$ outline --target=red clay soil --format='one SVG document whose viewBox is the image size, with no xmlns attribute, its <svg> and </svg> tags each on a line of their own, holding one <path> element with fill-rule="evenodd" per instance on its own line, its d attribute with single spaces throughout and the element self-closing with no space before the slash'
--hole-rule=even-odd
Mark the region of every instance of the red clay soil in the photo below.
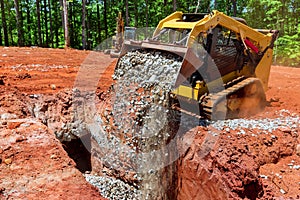
<svg viewBox="0 0 300 200">
<path fill-rule="evenodd" d="M 112 82 L 111 76 L 116 61 L 101 53 L 68 49 L 61 49 L 0 47 L 0 113 L 2 117 L 0 128 L 0 197 L 22 199 L 102 199 L 96 189 L 86 183 L 80 172 L 76 169 L 74 163 L 63 150 L 62 146 L 52 133 L 42 124 L 35 120 L 23 119 L 15 119 L 30 115 L 20 108 L 24 105 L 17 100 L 32 94 L 55 94 L 59 91 L 72 88 L 81 64 L 90 61 L 89 54 L 100 65 L 104 65 L 101 81 L 98 86 L 98 90 L 106 91 Z M 215 149 L 223 148 L 224 152 L 213 151 L 199 167 L 190 172 L 190 176 L 198 173 L 199 180 L 206 180 L 220 186 L 211 189 L 220 195 L 213 196 L 220 199 L 226 198 L 229 191 L 220 189 L 223 183 L 206 174 L 213 167 L 204 165 L 211 163 L 222 165 L 226 160 L 239 159 L 238 166 L 246 171 L 235 171 L 237 165 L 233 164 L 224 165 L 223 171 L 214 171 L 217 178 L 219 173 L 236 192 L 243 192 L 238 177 L 245 177 L 245 183 L 259 173 L 270 178 L 260 178 L 258 185 L 249 185 L 249 189 L 262 186 L 266 198 L 270 197 L 268 193 L 279 199 L 300 199 L 300 170 L 292 168 L 289 164 L 300 165 L 300 156 L 296 155 L 295 146 L 288 145 L 296 138 L 285 130 L 272 133 L 279 139 L 270 146 L 266 145 L 271 136 L 262 136 L 258 138 L 251 138 L 239 135 L 230 132 L 231 140 L 225 139 L 229 136 L 221 133 Z M 265 111 L 252 118 L 275 118 L 284 110 L 288 110 L 290 116 L 300 116 L 300 69 L 280 66 L 272 66 L 267 96 L 268 104 Z M 186 156 L 194 155 L 193 151 L 197 150 L 197 146 L 192 146 Z M 183 183 L 184 191 L 190 190 L 194 186 Z M 181 170 L 182 176 L 189 176 L 185 171 L 192 170 L 184 167 Z M 274 151 L 278 151 L 279 158 L 272 157 Z M 201 134 L 194 139 L 201 143 Z M 187 162 L 199 162 L 196 157 Z M 252 155 L 243 153 L 249 149 Z M 251 198 L 251 194 L 242 194 L 246 197 Z M 212 193 L 209 191 L 200 191 L 204 193 Z M 284 195 L 280 189 L 285 189 Z M 195 187 L 202 183 L 195 183 Z M 297 135 L 298 145 L 300 140 Z M 299 126 L 297 130 L 299 135 Z"/>
<path fill-rule="evenodd" d="M 111 85 L 111 75 L 115 66 L 110 57 L 99 52 L 83 51 L 71 49 L 29 48 L 4 47 L 0 47 L 0 92 L 12 91 L 16 91 L 28 94 L 52 94 L 66 88 L 72 88 L 79 69 L 81 65 L 86 65 L 85 63 L 92 58 L 100 65 L 108 67 L 101 78 L 101 83 L 99 83 L 100 89 L 104 90 Z"/>
<path fill-rule="evenodd" d="M 64 150 L 61 143 L 56 139 L 54 134 L 44 125 L 37 120 L 27 118 L 31 115 L 25 107 L 23 100 L 31 94 L 55 94 L 64 89 L 73 87 L 76 76 L 80 66 L 91 52 L 68 49 L 23 48 L 9 47 L 0 47 L 0 54 L 0 152 L 0 199 L 104 199 L 100 195 L 97 189 L 86 182 L 80 171 L 76 169 L 76 164 L 68 156 Z M 98 55 L 103 65 L 108 65 L 113 61 L 110 57 L 100 53 L 92 53 Z M 105 90 L 111 83 L 106 81 L 99 89 Z M 112 71 L 114 66 L 112 63 L 112 66 L 108 71 Z M 111 80 L 109 74 L 107 79 Z"/>
<path fill-rule="evenodd" d="M 49 130 L 46 126 L 33 119 L 12 119 L 6 121 L 5 125 L 1 125 L 0 134 L 0 153 L 1 157 L 0 172 L 0 199 L 101 199 L 97 190 L 86 182 L 81 174 L 75 167 L 74 161 L 70 159 L 60 143 Z"/>
<path fill-rule="evenodd" d="M 272 114 L 272 111 L 284 109 L 291 111 L 295 113 L 300 114 L 300 68 L 294 68 L 278 66 L 272 66 L 271 71 L 269 83 L 269 89 L 266 94 L 267 94 L 267 98 L 270 103 L 270 106 L 266 108 L 265 112 L 262 113 L 262 115 L 266 115 Z"/>
</svg>

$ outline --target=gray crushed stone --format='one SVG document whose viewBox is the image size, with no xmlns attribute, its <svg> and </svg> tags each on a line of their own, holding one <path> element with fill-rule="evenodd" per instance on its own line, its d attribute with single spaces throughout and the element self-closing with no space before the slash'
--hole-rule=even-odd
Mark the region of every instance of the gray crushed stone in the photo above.
<svg viewBox="0 0 300 200">
<path fill-rule="evenodd" d="M 91 184 L 99 189 L 100 193 L 103 197 L 108 199 L 111 200 L 119 200 L 123 199 L 134 200 L 139 200 L 141 195 L 139 190 L 132 186 L 120 180 L 110 177 L 99 176 L 87 174 L 84 174 L 85 179 Z"/>
</svg>

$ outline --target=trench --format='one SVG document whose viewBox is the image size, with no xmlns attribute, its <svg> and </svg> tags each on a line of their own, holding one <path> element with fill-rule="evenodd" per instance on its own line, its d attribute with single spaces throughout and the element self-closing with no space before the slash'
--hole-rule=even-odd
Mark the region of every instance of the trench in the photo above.
<svg viewBox="0 0 300 200">
<path fill-rule="evenodd" d="M 83 144 L 82 140 L 87 141 L 89 140 L 90 136 L 91 135 L 85 135 L 87 136 L 83 136 L 83 138 L 73 139 L 70 141 L 63 141 L 62 144 L 64 149 L 67 153 L 70 158 L 76 163 L 76 168 L 82 173 L 88 173 L 92 171 L 91 156 L 91 143 L 87 144 Z"/>
<path fill-rule="evenodd" d="M 86 141 L 90 141 L 91 136 L 87 130 L 82 128 L 82 124 L 71 120 L 70 116 L 72 103 L 71 92 L 66 92 L 62 92 L 53 96 L 41 98 L 30 103 L 29 110 L 33 110 L 33 116 L 40 119 L 47 126 L 52 129 L 58 139 L 60 139 L 63 146 L 68 155 L 76 164 L 77 169 L 83 174 L 87 182 L 99 188 L 100 194 L 109 199 L 113 199 L 119 195 L 125 195 L 127 199 L 138 199 L 137 196 L 140 192 L 134 184 L 126 182 L 122 178 L 118 177 L 118 171 L 114 171 L 116 174 L 108 176 L 111 171 L 104 169 L 109 173 L 99 176 L 92 173 L 97 170 L 92 162 L 94 155 L 90 153 L 93 152 L 91 142 L 87 143 Z M 177 192 L 181 193 L 177 199 L 183 199 L 190 195 L 185 193 L 187 190 L 185 185 L 190 185 L 194 180 L 199 183 L 206 182 L 211 184 L 203 188 L 215 188 L 211 191 L 218 191 L 226 196 L 226 192 L 218 190 L 225 185 L 219 185 L 218 181 L 213 182 L 209 183 L 209 180 L 215 180 L 211 177 L 212 171 L 222 168 L 221 163 L 217 163 L 220 165 L 212 169 L 208 169 L 203 168 L 201 173 L 201 168 L 197 167 L 198 171 L 193 171 L 193 173 L 186 173 L 192 170 L 203 161 L 194 159 L 198 154 L 197 149 L 190 150 L 178 160 L 175 167 L 181 167 L 177 178 L 188 177 L 190 181 L 185 180 L 180 183 L 179 187 L 183 187 Z M 217 122 L 211 125 L 216 129 L 222 131 L 224 126 L 231 127 L 232 130 L 240 128 L 240 134 L 244 134 L 242 129 L 250 129 L 255 125 L 259 128 L 272 131 L 282 128 L 280 124 L 291 123 L 287 126 L 292 126 L 299 123 L 299 118 L 294 118 L 278 119 L 250 120 L 240 119 Z M 242 192 L 235 191 L 235 194 L 242 198 L 254 199 L 264 194 L 260 184 L 257 180 L 243 186 L 244 188 Z M 267 145 L 272 141 L 274 145 L 280 146 L 280 143 L 270 137 L 269 141 L 263 141 Z M 288 138 L 288 142 L 292 143 L 296 141 L 292 134 L 287 133 Z M 77 134 L 80 132 L 85 134 L 78 137 L 68 137 L 71 135 Z M 287 153 L 278 156 L 281 158 L 291 155 Z M 265 163 L 271 163 L 275 161 L 267 159 Z M 201 180 L 197 180 L 200 174 L 204 175 Z M 204 129 L 210 124 L 205 124 L 205 126 L 198 126 Z M 63 116 L 65 120 L 63 122 L 59 116 Z M 186 166 L 178 166 L 184 162 Z M 215 161 L 216 157 L 208 158 Z M 290 131 L 297 130 L 297 126 Z M 274 121 L 278 123 L 274 127 Z M 191 193 L 196 191 L 189 189 Z M 190 157 L 193 158 L 192 160 L 186 159 Z M 292 149 L 292 144 L 288 149 Z M 246 153 L 247 148 L 243 149 Z M 191 163 L 189 166 L 185 163 Z M 230 144 L 227 148 L 231 148 Z M 210 191 L 207 195 L 211 195 Z M 194 160 L 195 162 L 190 162 Z"/>
</svg>

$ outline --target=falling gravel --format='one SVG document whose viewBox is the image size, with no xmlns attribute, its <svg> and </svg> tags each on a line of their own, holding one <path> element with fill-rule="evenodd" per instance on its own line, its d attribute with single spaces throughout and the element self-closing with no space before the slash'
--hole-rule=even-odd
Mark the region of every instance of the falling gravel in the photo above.
<svg viewBox="0 0 300 200">
<path fill-rule="evenodd" d="M 143 199 L 156 199 L 162 197 L 167 200 L 166 193 L 166 189 L 176 182 L 171 178 L 175 175 L 171 173 L 173 165 L 168 165 L 175 160 L 176 155 L 176 142 L 170 142 L 176 133 L 180 118 L 177 111 L 170 109 L 170 93 L 174 88 L 175 82 L 181 67 L 182 61 L 180 57 L 166 53 L 156 51 L 136 50 L 138 51 L 129 52 L 120 58 L 113 77 L 116 81 L 110 94 L 112 99 L 110 106 L 106 105 L 99 111 L 100 115 L 96 120 L 101 124 L 101 128 L 107 138 L 103 139 L 94 129 L 91 132 L 101 149 L 108 149 L 105 155 L 100 157 L 105 166 L 118 170 L 122 169 L 127 173 L 135 173 L 134 180 L 132 184 L 142 192 Z M 163 179 L 166 183 L 161 183 Z"/>
<path fill-rule="evenodd" d="M 85 174 L 85 179 L 91 184 L 98 188 L 102 196 L 108 199 L 122 199 L 139 200 L 140 198 L 140 191 L 135 188 L 135 187 L 125 183 L 124 182 L 117 179 L 111 177 L 101 176 L 97 176 L 93 175 Z"/>
</svg>

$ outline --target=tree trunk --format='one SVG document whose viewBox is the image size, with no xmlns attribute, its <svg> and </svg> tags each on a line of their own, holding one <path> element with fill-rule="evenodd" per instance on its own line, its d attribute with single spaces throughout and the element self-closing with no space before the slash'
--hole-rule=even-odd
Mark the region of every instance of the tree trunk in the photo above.
<svg viewBox="0 0 300 200">
<path fill-rule="evenodd" d="M 86 46 L 87 42 L 86 37 L 86 0 L 82 0 L 82 48 L 84 49 L 88 48 Z"/>
<path fill-rule="evenodd" d="M 146 28 L 145 33 L 146 37 L 148 37 L 148 33 L 149 21 L 149 16 L 148 18 L 149 10 L 149 6 L 148 2 L 149 4 L 148 0 L 145 1 L 146 5 Z"/>
<path fill-rule="evenodd" d="M 11 25 L 9 23 L 9 34 L 10 38 L 9 36 L 10 42 L 11 45 L 15 45 L 15 43 L 13 39 L 13 29 Z"/>
<path fill-rule="evenodd" d="M 22 24 L 21 15 L 19 8 L 19 2 L 18 0 L 14 0 L 14 2 L 16 13 L 16 21 L 17 25 L 18 37 L 18 46 L 24 46 L 23 33 L 23 28 Z"/>
<path fill-rule="evenodd" d="M 277 17 L 280 18 L 281 18 L 280 27 L 281 32 L 283 33 L 282 36 L 284 36 L 285 32 L 286 34 L 285 27 L 285 23 L 286 23 L 289 21 L 285 19 L 286 15 L 285 10 L 286 5 L 286 1 L 284 0 L 280 2 L 282 2 L 281 12 L 281 16 Z"/>
<path fill-rule="evenodd" d="M 71 32 L 73 32 L 72 37 L 73 37 L 73 41 L 74 45 L 79 46 L 80 46 L 82 41 L 81 40 L 80 38 L 78 41 L 79 36 L 77 36 L 82 34 L 77 31 L 73 31 Z M 77 7 L 73 6 L 73 11 L 72 18 L 71 20 L 73 24 L 72 28 L 74 28 L 74 30 L 77 30 L 75 29 L 79 26 L 76 25 L 80 23 L 77 23 L 77 19 L 78 17 L 76 15 L 76 11 L 74 14 L 74 9 Z M 80 22 L 80 19 L 79 20 Z M 71 45 L 72 47 L 72 44 Z"/>
<path fill-rule="evenodd" d="M 73 17 L 74 16 L 73 11 L 74 7 L 73 3 L 74 4 L 73 2 L 69 2 L 69 8 L 68 6 L 69 12 L 68 16 L 69 18 L 69 24 L 70 40 L 70 45 L 71 47 L 75 47 L 76 46 L 75 43 L 75 30 L 74 25 L 75 27 L 75 21 Z"/>
<path fill-rule="evenodd" d="M 177 9 L 177 4 L 176 0 L 173 0 L 173 11 L 175 12 Z"/>
<path fill-rule="evenodd" d="M 4 44 L 5 46 L 9 46 L 8 32 L 7 30 L 6 17 L 5 13 L 4 0 L 0 0 L 1 8 L 2 25 L 3 29 L 4 37 Z"/>
<path fill-rule="evenodd" d="M 149 8 L 148 0 L 145 0 L 146 6 L 146 29 L 149 25 L 149 19 L 148 14 L 149 10 L 148 6 Z"/>
<path fill-rule="evenodd" d="M 195 13 L 197 13 L 199 9 L 201 0 L 198 0 L 196 8 Z"/>
<path fill-rule="evenodd" d="M 55 13 L 54 11 L 55 17 L 55 35 L 56 43 L 56 47 L 59 47 L 59 29 L 61 26 L 62 24 L 63 26 L 63 15 L 59 8 L 62 7 L 62 0 L 59 0 L 59 6 L 55 6 L 54 9 L 55 7 Z M 60 11 L 60 16 L 59 14 Z M 60 22 L 61 19 L 61 24 Z"/>
<path fill-rule="evenodd" d="M 214 9 L 216 10 L 218 5 L 217 0 L 214 0 Z"/>
<path fill-rule="evenodd" d="M 46 38 L 45 40 L 45 44 L 43 44 L 47 47 L 49 46 L 48 44 L 49 40 L 48 25 L 47 10 L 47 0 L 44 0 L 44 6 L 43 4 L 44 8 L 44 19 L 45 33 Z"/>
<path fill-rule="evenodd" d="M 233 12 L 233 16 L 236 17 L 237 13 L 237 4 L 236 0 L 232 0 Z"/>
<path fill-rule="evenodd" d="M 69 28 L 68 21 L 68 14 L 67 1 L 65 0 L 63 0 L 63 8 L 64 24 L 64 34 L 65 44 L 65 48 L 69 48 L 70 46 Z"/>
<path fill-rule="evenodd" d="M 36 0 L 36 5 L 37 19 L 38 35 L 38 46 L 42 46 L 42 39 L 41 28 L 41 24 L 40 9 L 40 0 Z"/>
<path fill-rule="evenodd" d="M 108 33 L 107 20 L 107 0 L 104 0 L 104 23 L 105 35 L 105 39 L 109 38 L 108 37 Z M 106 50 L 108 48 L 108 44 L 106 39 L 105 46 Z"/>
<path fill-rule="evenodd" d="M 134 23 L 135 25 L 133 26 L 138 27 L 138 15 L 139 17 L 138 13 L 138 9 L 137 11 L 138 4 L 137 0 L 134 0 L 134 6 L 135 4 L 134 9 Z"/>
<path fill-rule="evenodd" d="M 52 12 L 50 0 L 48 0 L 48 4 L 49 16 L 49 21 L 50 25 L 49 23 L 50 27 L 50 42 L 52 49 L 54 47 L 53 42 L 53 33 L 52 18 L 52 13 L 50 12 Z"/>
<path fill-rule="evenodd" d="M 126 26 L 129 26 L 129 11 L 128 4 L 128 0 L 126 0 L 125 3 L 126 11 L 125 15 L 127 16 L 125 16 L 126 20 L 125 19 L 126 22 Z"/>
<path fill-rule="evenodd" d="M 26 9 L 27 25 L 27 29 L 28 45 L 30 46 L 32 45 L 31 36 L 31 22 L 30 13 L 29 0 L 26 0 Z"/>
<path fill-rule="evenodd" d="M 92 11 L 90 12 L 89 13 L 87 9 L 86 16 L 87 16 L 86 21 L 86 28 L 87 32 L 86 33 L 87 49 L 89 49 L 90 50 L 92 46 L 92 33 L 91 35 L 92 30 L 91 26 L 90 26 L 92 18 Z M 91 2 L 87 1 L 87 5 L 89 5 L 89 3 Z"/>
<path fill-rule="evenodd" d="M 100 7 L 98 3 L 97 5 L 97 43 L 100 44 L 101 42 L 101 30 L 100 15 Z"/>
</svg>

